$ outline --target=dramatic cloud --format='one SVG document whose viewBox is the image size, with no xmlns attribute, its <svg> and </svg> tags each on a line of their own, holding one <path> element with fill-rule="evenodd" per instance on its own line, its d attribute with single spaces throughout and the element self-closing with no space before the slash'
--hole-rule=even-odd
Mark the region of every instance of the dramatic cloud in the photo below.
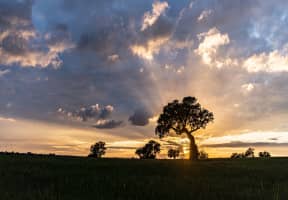
<svg viewBox="0 0 288 200">
<path fill-rule="evenodd" d="M 31 14 L 32 14 L 32 1 L 26 0 L 17 2 L 13 1 L 9 2 L 4 0 L 0 4 L 0 29 L 1 27 L 0 36 L 0 42 L 1 46 L 0 51 L 0 64 L 5 65 L 19 65 L 23 67 L 41 67 L 43 68 L 49 66 L 58 67 L 63 63 L 59 57 L 60 54 L 68 49 L 73 48 L 73 44 L 69 41 L 69 37 L 67 33 L 59 33 L 59 31 L 43 34 L 37 32 L 33 26 Z M 62 35 L 59 38 L 58 35 Z"/>
<path fill-rule="evenodd" d="M 288 51 L 279 52 L 278 50 L 274 50 L 274 51 L 267 53 L 256 54 L 250 57 L 244 62 L 244 66 L 248 71 L 253 73 L 258 72 L 288 72 L 288 54 L 287 56 Z"/>
<path fill-rule="evenodd" d="M 230 40 L 228 34 L 221 34 L 217 28 L 212 28 L 207 32 L 199 34 L 198 33 L 198 38 L 201 42 L 199 45 L 198 49 L 195 50 L 195 53 L 201 56 L 203 63 L 204 63 L 211 66 L 215 65 L 220 68 L 223 64 L 222 65 L 222 61 L 217 60 L 217 55 L 219 47 L 223 46 L 224 45 L 229 44 Z M 226 64 L 229 64 L 229 62 L 234 62 L 232 61 L 227 61 L 228 63 Z"/>
<path fill-rule="evenodd" d="M 215 114 L 215 122 L 196 135 L 200 143 L 206 139 L 229 135 L 235 139 L 231 140 L 212 141 L 204 144 L 219 144 L 239 141 L 247 143 L 263 142 L 260 136 L 250 141 L 245 140 L 248 136 L 237 139 L 236 135 L 246 132 L 287 132 L 288 92 L 287 48 L 288 40 L 287 1 L 281 0 L 276 4 L 271 1 L 215 0 L 188 1 L 184 0 L 141 1 L 129 0 L 121 1 L 89 0 L 85 3 L 78 0 L 51 0 L 47 1 L 13 0 L 0 0 L 0 114 L 15 119 L 35 120 L 45 123 L 91 131 L 88 142 L 83 144 L 81 131 L 65 140 L 77 141 L 75 146 L 72 141 L 73 155 L 81 145 L 82 153 L 96 137 L 103 136 L 108 143 L 110 139 L 143 141 L 147 138 L 153 138 L 156 120 L 165 105 L 175 99 L 181 99 L 185 96 L 195 96 L 203 106 Z M 2 121 L 5 126 L 0 136 L 24 134 L 20 125 L 16 127 Z M 271 134 L 269 138 L 279 137 L 278 142 L 288 142 L 281 137 Z M 53 135 L 56 130 L 49 130 L 57 142 L 59 136 Z M 54 145 L 65 153 L 63 145 Z M 40 134 L 28 135 L 33 139 L 38 138 Z M 188 146 L 183 142 L 184 153 Z M 175 142 L 185 138 L 175 138 Z M 41 131 L 46 135 L 50 133 Z"/>
<path fill-rule="evenodd" d="M 141 30 L 142 31 L 143 31 L 150 26 L 152 26 L 157 20 L 165 11 L 169 6 L 167 2 L 165 2 L 155 1 L 152 6 L 152 10 L 151 12 L 147 12 L 144 14 L 142 27 Z"/>
<path fill-rule="evenodd" d="M 134 54 L 144 59 L 149 60 L 153 60 L 155 54 L 158 54 L 162 45 L 166 43 L 169 39 L 169 37 L 164 37 L 162 38 L 152 39 L 148 40 L 146 44 L 142 45 L 133 45 L 131 46 L 131 50 L 133 53 Z"/>
<path fill-rule="evenodd" d="M 95 104 L 88 107 L 83 107 L 79 110 L 73 111 L 67 111 L 62 108 L 60 108 L 58 109 L 58 113 L 62 114 L 68 117 L 69 118 L 76 119 L 81 121 L 94 120 L 102 119 L 106 119 L 110 116 L 114 109 L 114 107 L 110 105 L 104 106 L 106 107 L 101 108 L 99 104 Z"/>
<path fill-rule="evenodd" d="M 83 107 L 79 110 L 73 111 L 72 112 L 64 110 L 63 108 L 58 108 L 58 113 L 59 113 L 66 118 L 74 120 L 76 120 L 84 122 L 89 122 L 91 123 L 96 122 L 93 126 L 93 127 L 101 129 L 111 129 L 119 127 L 123 125 L 123 121 L 109 119 L 114 110 L 114 106 L 108 105 L 104 107 L 100 107 L 99 103 L 91 106 L 87 107 Z"/>
</svg>

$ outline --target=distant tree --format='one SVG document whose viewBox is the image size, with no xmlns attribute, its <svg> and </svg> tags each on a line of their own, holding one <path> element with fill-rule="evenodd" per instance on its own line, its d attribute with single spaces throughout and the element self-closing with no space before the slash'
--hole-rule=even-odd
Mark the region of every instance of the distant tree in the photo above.
<svg viewBox="0 0 288 200">
<path fill-rule="evenodd" d="M 207 153 L 203 150 L 199 152 L 199 159 L 208 159 L 208 153 Z"/>
<path fill-rule="evenodd" d="M 106 152 L 105 142 L 100 141 L 98 142 L 94 143 L 96 144 L 91 145 L 90 150 L 90 154 L 87 156 L 97 158 L 101 158 Z"/>
<path fill-rule="evenodd" d="M 254 158 L 254 148 L 249 147 L 246 151 L 244 155 L 245 155 L 246 158 Z"/>
<path fill-rule="evenodd" d="M 179 157 L 180 151 L 177 149 L 169 149 L 168 152 L 168 157 L 171 158 L 175 159 L 175 158 Z"/>
<path fill-rule="evenodd" d="M 161 145 L 157 142 L 153 140 L 151 140 L 146 144 L 145 145 L 145 146 L 141 148 L 138 148 L 135 153 L 136 154 L 138 155 L 140 159 L 155 159 L 157 154 L 160 152 L 160 147 Z"/>
<path fill-rule="evenodd" d="M 271 154 L 269 152 L 265 151 L 261 152 L 259 152 L 259 157 L 266 158 L 270 158 L 271 156 Z"/>
<path fill-rule="evenodd" d="M 173 132 L 179 135 L 186 134 L 190 141 L 190 156 L 189 154 L 191 160 L 197 160 L 199 155 L 197 144 L 196 146 L 195 139 L 193 133 L 201 128 L 205 128 L 209 122 L 213 121 L 214 118 L 213 113 L 204 108 L 202 108 L 195 97 L 189 97 L 183 97 L 182 103 L 175 99 L 173 102 L 169 103 L 163 108 L 163 112 L 159 117 L 155 131 L 156 135 L 157 135 L 161 138 L 167 135 L 172 132 Z"/>
</svg>

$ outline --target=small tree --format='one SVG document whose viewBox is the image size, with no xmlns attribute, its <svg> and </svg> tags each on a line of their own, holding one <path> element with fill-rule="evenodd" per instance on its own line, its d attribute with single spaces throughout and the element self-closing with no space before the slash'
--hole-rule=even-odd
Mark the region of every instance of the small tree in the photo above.
<svg viewBox="0 0 288 200">
<path fill-rule="evenodd" d="M 93 145 L 91 145 L 90 150 L 90 154 L 88 155 L 89 157 L 100 158 L 106 153 L 106 149 L 107 149 L 105 146 L 105 142 L 100 141 L 98 142 L 97 142 Z"/>
<path fill-rule="evenodd" d="M 140 159 L 155 159 L 157 154 L 160 152 L 160 147 L 161 145 L 157 142 L 153 140 L 151 140 L 146 144 L 145 145 L 145 146 L 141 148 L 138 148 L 135 153 L 136 154 L 138 155 Z"/>
<path fill-rule="evenodd" d="M 270 158 L 271 156 L 271 154 L 269 152 L 265 151 L 261 152 L 259 152 L 259 157 L 266 158 Z"/>
<path fill-rule="evenodd" d="M 249 147 L 246 151 L 244 155 L 245 155 L 246 158 L 254 158 L 254 148 Z"/>
<path fill-rule="evenodd" d="M 203 150 L 199 152 L 199 159 L 208 159 L 208 153 L 207 153 Z"/>
<path fill-rule="evenodd" d="M 177 159 L 175 158 L 179 157 L 180 151 L 177 149 L 169 149 L 168 152 L 168 157 L 170 158 Z"/>
<path fill-rule="evenodd" d="M 201 128 L 205 128 L 209 122 L 213 121 L 214 117 L 213 118 L 213 113 L 204 108 L 202 108 L 195 97 L 184 97 L 181 103 L 177 99 L 172 102 L 167 104 L 163 109 L 163 111 L 159 118 L 157 122 L 157 126 L 155 130 L 156 135 L 157 135 L 161 138 L 167 135 L 171 132 L 173 132 L 179 135 L 186 134 L 190 141 L 190 160 L 194 160 L 198 159 L 198 148 L 195 142 L 194 132 Z"/>
</svg>

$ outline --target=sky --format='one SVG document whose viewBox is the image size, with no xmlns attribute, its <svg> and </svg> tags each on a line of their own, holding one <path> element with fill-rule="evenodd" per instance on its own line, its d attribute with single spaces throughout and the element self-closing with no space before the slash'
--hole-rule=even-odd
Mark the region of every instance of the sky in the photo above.
<svg viewBox="0 0 288 200">
<path fill-rule="evenodd" d="M 0 0 L 0 151 L 13 151 L 43 153 L 54 153 L 64 155 L 88 155 L 90 145 L 100 140 L 105 141 L 108 147 L 106 157 L 134 157 L 135 149 L 151 139 L 157 140 L 163 145 L 160 157 L 165 158 L 168 148 L 181 148 L 182 157 L 187 157 L 189 140 L 183 136 L 171 136 L 159 140 L 154 132 L 157 119 L 163 108 L 168 102 L 188 96 L 195 96 L 203 107 L 214 113 L 215 120 L 204 129 L 197 132 L 195 136 L 200 149 L 207 151 L 210 157 L 227 157 L 233 152 L 242 152 L 249 147 L 255 147 L 256 152 L 265 150 L 269 151 L 275 156 L 288 156 L 288 28 L 288 2 L 284 0 L 273 1 L 269 0 L 152 0 L 33 0 Z"/>
</svg>

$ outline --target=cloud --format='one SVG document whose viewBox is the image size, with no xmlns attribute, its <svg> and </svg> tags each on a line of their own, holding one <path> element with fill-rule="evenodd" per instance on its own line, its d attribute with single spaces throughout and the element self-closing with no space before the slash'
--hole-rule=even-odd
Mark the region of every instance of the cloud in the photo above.
<svg viewBox="0 0 288 200">
<path fill-rule="evenodd" d="M 154 114 L 160 113 L 163 106 L 174 99 L 178 99 L 190 95 L 196 96 L 202 105 L 215 113 L 215 122 L 204 131 L 212 136 L 238 133 L 247 129 L 253 131 L 260 130 L 267 131 L 274 130 L 287 131 L 287 113 L 288 75 L 285 68 L 286 64 L 287 25 L 287 2 L 280 0 L 282 5 L 260 1 L 243 3 L 242 0 L 225 1 L 209 0 L 193 1 L 193 6 L 189 6 L 186 0 L 168 1 L 159 14 L 151 8 L 152 1 L 137 1 L 133 0 L 117 1 L 98 1 L 88 0 L 90 4 L 75 0 L 62 0 L 34 1 L 33 5 L 25 1 L 2 0 L 0 4 L 0 19 L 1 70 L 9 69 L 10 73 L 0 79 L 0 110 L 3 115 L 65 123 L 71 126 L 90 128 L 100 120 L 112 120 L 125 122 L 129 119 L 131 124 L 147 125 L 143 127 L 127 126 L 124 130 L 97 130 L 105 135 L 111 132 L 118 136 L 143 138 L 152 137 L 155 123 Z M 252 73 L 254 65 L 244 61 L 254 57 L 261 61 L 256 62 L 259 67 Z M 118 106 L 111 111 L 107 110 L 101 114 L 106 102 Z M 152 114 L 134 113 L 139 107 L 149 108 Z M 61 106 L 64 111 L 55 119 L 55 108 Z M 144 23 L 144 12 L 156 21 Z M 99 102 L 99 110 L 89 108 L 95 102 Z M 58 70 L 50 69 L 62 65 Z M 6 107 L 8 102 L 14 106 Z M 80 105 L 87 105 L 82 110 Z M 208 15 L 210 9 L 213 13 Z M 159 3 L 165 4 L 164 0 Z"/>
<path fill-rule="evenodd" d="M 82 121 L 95 120 L 99 120 L 99 119 L 103 120 L 107 119 L 111 115 L 114 110 L 114 107 L 110 105 L 108 105 L 104 107 L 100 107 L 99 103 L 88 107 L 83 107 L 78 110 L 74 111 L 66 111 L 66 110 L 62 108 L 58 108 L 57 112 L 69 118 L 78 120 Z"/>
<path fill-rule="evenodd" d="M 101 111 L 99 115 L 100 120 L 101 119 L 105 119 L 109 117 L 110 117 L 111 113 L 114 111 L 114 107 L 110 105 L 108 105 L 104 107 Z"/>
<path fill-rule="evenodd" d="M 159 54 L 161 50 L 166 48 L 167 50 L 170 46 L 170 49 L 175 48 L 183 48 L 186 44 L 187 46 L 187 42 L 179 41 L 179 42 L 172 45 L 171 38 L 173 34 L 175 23 L 172 21 L 167 17 L 160 17 L 155 23 L 155 24 L 148 29 L 135 35 L 135 42 L 134 42 L 129 46 L 132 53 L 137 56 L 145 60 L 151 61 L 154 60 L 155 56 Z"/>
<path fill-rule="evenodd" d="M 287 51 L 282 52 L 278 50 L 275 50 L 268 53 L 265 53 L 255 54 L 245 60 L 243 66 L 247 71 L 252 73 L 261 72 L 275 73 L 276 72 L 288 72 L 288 60 Z"/>
<path fill-rule="evenodd" d="M 119 55 L 115 54 L 108 56 L 108 60 L 112 62 L 117 62 L 115 61 L 119 60 Z"/>
<path fill-rule="evenodd" d="M 6 70 L 0 70 L 0 77 L 2 77 L 7 74 L 11 72 L 10 71 L 9 69 L 4 69 Z"/>
<path fill-rule="evenodd" d="M 132 125 L 139 126 L 147 126 L 145 125 L 149 124 L 149 119 L 153 116 L 150 112 L 145 109 L 138 109 L 129 117 L 129 121 L 130 121 Z"/>
<path fill-rule="evenodd" d="M 39 33 L 34 27 L 32 21 L 32 1 L 27 0 L 23 1 L 15 1 L 11 2 L 5 1 L 1 1 L 0 6 L 3 11 L 0 15 L 0 29 L 1 27 L 0 36 L 0 42 L 1 46 L 0 51 L 0 64 L 8 66 L 17 65 L 24 67 L 39 67 L 44 68 L 50 66 L 57 68 L 62 64 L 62 62 L 59 55 L 63 52 L 74 47 L 68 37 L 63 37 L 59 38 L 55 36 L 61 31 L 55 32 L 57 31 L 48 32 L 45 34 Z M 49 34 L 54 36 L 53 41 Z"/>
<path fill-rule="evenodd" d="M 4 122 L 12 122 L 10 123 L 15 122 L 16 122 L 16 119 L 12 118 L 10 118 L 0 117 L 0 123 L 1 121 Z"/>
<path fill-rule="evenodd" d="M 202 12 L 199 16 L 197 20 L 198 20 L 198 22 L 204 21 L 205 20 L 211 15 L 213 11 L 211 10 L 206 10 L 202 11 Z"/>
<path fill-rule="evenodd" d="M 143 21 L 141 29 L 141 31 L 143 31 L 154 24 L 157 20 L 165 11 L 169 6 L 167 2 L 165 2 L 155 1 L 152 5 L 152 11 L 150 12 L 146 12 L 143 17 Z"/>
<path fill-rule="evenodd" d="M 123 121 L 109 120 L 98 120 L 96 124 L 92 126 L 99 129 L 111 129 L 119 127 L 123 125 Z"/>
<path fill-rule="evenodd" d="M 246 83 L 248 84 L 243 84 L 241 87 L 242 90 L 244 94 L 247 94 L 253 91 L 255 87 L 252 83 Z"/>
<path fill-rule="evenodd" d="M 139 56 L 139 57 L 150 61 L 154 59 L 154 55 L 159 53 L 160 49 L 164 43 L 165 44 L 169 39 L 169 37 L 162 37 L 164 38 L 149 39 L 146 44 L 143 45 L 143 44 L 138 45 L 138 44 L 133 45 L 130 47 L 133 54 Z"/>
<path fill-rule="evenodd" d="M 209 65 L 209 66 L 216 65 L 217 67 L 221 67 L 223 62 L 224 61 L 217 60 L 217 57 L 218 49 L 222 46 L 229 44 L 230 40 L 228 34 L 222 34 L 217 28 L 213 28 L 208 31 L 209 32 L 203 32 L 205 33 L 198 34 L 198 39 L 201 41 L 198 47 L 195 51 L 195 53 L 199 55 L 202 59 L 203 63 Z M 234 62 L 232 60 L 228 60 L 224 62 L 226 62 L 230 63 Z"/>
</svg>

